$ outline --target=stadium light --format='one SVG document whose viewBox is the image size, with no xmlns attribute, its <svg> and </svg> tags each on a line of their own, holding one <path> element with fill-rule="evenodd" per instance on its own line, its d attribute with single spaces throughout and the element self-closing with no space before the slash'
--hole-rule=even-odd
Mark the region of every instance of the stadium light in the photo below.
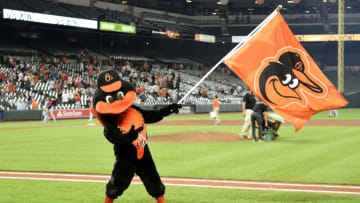
<svg viewBox="0 0 360 203">
<path fill-rule="evenodd" d="M 220 0 L 216 3 L 219 5 L 227 5 L 228 4 L 228 0 Z"/>
</svg>

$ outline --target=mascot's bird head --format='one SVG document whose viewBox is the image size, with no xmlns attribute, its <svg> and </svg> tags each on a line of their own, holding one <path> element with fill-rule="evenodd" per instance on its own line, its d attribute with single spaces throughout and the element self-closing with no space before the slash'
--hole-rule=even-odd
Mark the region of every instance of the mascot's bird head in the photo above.
<svg viewBox="0 0 360 203">
<path fill-rule="evenodd" d="M 314 78 L 310 74 L 306 73 L 304 64 L 299 53 L 289 51 L 284 53 L 279 57 L 278 61 L 269 62 L 268 66 L 264 68 L 260 75 L 259 82 L 259 87 L 262 95 L 265 100 L 273 104 L 278 105 L 284 105 L 290 101 L 296 101 L 301 103 L 304 99 L 300 91 L 302 89 L 309 92 L 311 91 L 314 94 L 321 94 L 324 90 L 318 84 L 314 82 Z M 282 99 L 286 97 L 286 100 Z"/>
<path fill-rule="evenodd" d="M 125 111 L 135 103 L 136 97 L 136 93 L 134 87 L 129 83 L 125 81 L 121 80 L 118 72 L 114 70 L 107 70 L 100 73 L 98 77 L 97 83 L 98 87 L 94 95 L 93 102 L 93 109 L 99 114 L 120 114 Z"/>
</svg>

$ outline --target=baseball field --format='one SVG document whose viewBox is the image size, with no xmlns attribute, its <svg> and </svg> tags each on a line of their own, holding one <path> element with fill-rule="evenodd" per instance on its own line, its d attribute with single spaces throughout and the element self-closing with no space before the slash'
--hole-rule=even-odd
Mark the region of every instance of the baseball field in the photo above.
<svg viewBox="0 0 360 203">
<path fill-rule="evenodd" d="M 259 143 L 241 139 L 239 135 L 242 127 L 242 115 L 238 113 L 220 114 L 221 125 L 214 125 L 208 114 L 190 115 L 174 115 L 157 124 L 148 125 L 149 145 L 159 172 L 165 184 L 167 202 L 185 203 L 202 202 L 230 203 L 239 202 L 360 202 L 360 109 L 340 109 L 338 118 L 330 118 L 327 111 L 315 115 L 299 132 L 295 133 L 295 128 L 287 123 L 282 124 L 279 131 L 280 136 L 278 140 Z M 39 121 L 23 122 L 0 122 L 0 203 L 75 202 L 103 202 L 105 187 L 114 163 L 113 147 L 102 135 L 103 128 L 95 120 L 89 125 L 87 118 L 80 120 L 60 120 L 56 122 L 43 123 Z M 136 177 L 134 182 L 116 202 L 156 202 L 146 192 L 144 187 Z"/>
</svg>

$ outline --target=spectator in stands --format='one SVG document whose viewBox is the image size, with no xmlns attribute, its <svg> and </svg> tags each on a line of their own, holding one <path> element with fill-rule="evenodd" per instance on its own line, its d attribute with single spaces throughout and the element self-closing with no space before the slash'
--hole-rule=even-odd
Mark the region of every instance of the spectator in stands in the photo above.
<svg viewBox="0 0 360 203">
<path fill-rule="evenodd" d="M 140 93 L 140 87 L 138 86 L 136 86 L 136 94 L 139 95 Z"/>
<path fill-rule="evenodd" d="M 220 123 L 219 114 L 219 102 L 216 95 L 213 97 L 213 110 L 215 117 L 215 125 L 218 125 Z"/>
<path fill-rule="evenodd" d="M 0 83 L 3 81 L 4 75 L 0 70 Z"/>
<path fill-rule="evenodd" d="M 167 92 L 165 88 L 162 88 L 160 91 L 160 97 L 165 98 L 166 96 L 166 92 Z"/>
<path fill-rule="evenodd" d="M 32 96 L 28 95 L 27 99 L 26 100 L 26 109 L 31 109 L 32 100 Z"/>
<path fill-rule="evenodd" d="M 55 84 L 55 80 L 51 78 L 49 81 L 49 87 L 51 91 L 52 89 L 52 91 L 56 89 Z"/>
<path fill-rule="evenodd" d="M 52 77 L 55 81 L 57 79 L 58 73 L 56 68 L 52 73 Z"/>
<path fill-rule="evenodd" d="M 25 81 L 24 88 L 28 91 L 30 91 L 31 85 L 30 77 L 29 76 L 25 76 Z"/>
<path fill-rule="evenodd" d="M 56 80 L 55 85 L 55 89 L 56 91 L 60 91 L 60 81 L 58 80 Z"/>
<path fill-rule="evenodd" d="M 172 103 L 177 103 L 178 101 L 178 95 L 177 90 L 173 90 L 172 92 L 171 90 L 171 95 Z"/>
<path fill-rule="evenodd" d="M 62 104 L 69 104 L 69 100 L 70 100 L 68 92 L 67 86 L 65 86 L 65 89 L 62 93 Z"/>
<path fill-rule="evenodd" d="M 80 109 L 81 107 L 81 101 L 80 103 L 81 97 L 79 93 L 75 93 L 74 100 L 75 98 L 75 109 Z"/>
<path fill-rule="evenodd" d="M 26 108 L 26 102 L 25 102 L 23 97 L 20 97 L 17 103 L 17 110 L 25 110 Z"/>
<path fill-rule="evenodd" d="M 151 79 L 151 85 L 155 85 L 156 83 L 156 81 L 155 74 L 152 74 Z"/>
<path fill-rule="evenodd" d="M 144 104 L 146 100 L 146 97 L 144 93 L 140 93 L 140 96 L 139 96 L 141 104 Z"/>
<path fill-rule="evenodd" d="M 44 74 L 46 69 L 46 66 L 44 65 L 42 65 L 40 71 L 40 73 Z"/>
<path fill-rule="evenodd" d="M 11 62 L 12 68 L 15 68 L 16 64 L 17 64 L 15 59 L 12 59 Z"/>
<path fill-rule="evenodd" d="M 62 79 L 67 82 L 68 80 L 68 75 L 65 71 L 62 75 Z"/>
<path fill-rule="evenodd" d="M 140 88 L 140 92 L 141 94 L 145 94 L 146 90 L 145 86 L 142 85 Z"/>
<path fill-rule="evenodd" d="M 36 100 L 32 97 L 31 98 L 32 104 L 31 105 L 31 109 L 38 109 L 38 104 Z"/>
<path fill-rule="evenodd" d="M 15 102 L 15 97 L 13 96 L 8 96 L 8 99 L 7 99 L 10 104 L 14 104 Z"/>
<path fill-rule="evenodd" d="M 8 91 L 13 92 L 15 92 L 15 88 L 12 82 L 8 81 L 8 86 L 7 84 L 8 90 Z"/>
<path fill-rule="evenodd" d="M 34 80 L 34 85 L 38 82 L 39 78 L 39 77 L 38 73 L 34 73 L 34 77 L 33 82 Z"/>
<path fill-rule="evenodd" d="M 244 117 L 244 122 L 240 136 L 244 139 L 250 138 L 251 126 L 251 117 L 253 110 L 254 106 L 256 105 L 256 101 L 255 96 L 251 91 L 250 88 L 247 93 L 245 95 L 243 99 L 242 106 L 242 114 Z"/>
</svg>

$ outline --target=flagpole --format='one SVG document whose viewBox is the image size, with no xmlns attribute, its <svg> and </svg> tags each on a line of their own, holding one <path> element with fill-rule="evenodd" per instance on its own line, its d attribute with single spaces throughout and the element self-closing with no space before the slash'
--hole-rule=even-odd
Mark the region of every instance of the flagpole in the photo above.
<svg viewBox="0 0 360 203">
<path fill-rule="evenodd" d="M 245 44 L 265 25 L 277 14 L 282 7 L 282 5 L 279 5 L 274 11 L 257 26 L 252 32 L 247 35 L 246 39 L 241 42 L 240 42 L 227 54 L 214 65 L 198 82 L 185 94 L 183 98 L 182 98 L 176 103 L 180 104 L 200 85 L 216 68 L 228 58 L 235 52 L 238 50 Z"/>
</svg>

